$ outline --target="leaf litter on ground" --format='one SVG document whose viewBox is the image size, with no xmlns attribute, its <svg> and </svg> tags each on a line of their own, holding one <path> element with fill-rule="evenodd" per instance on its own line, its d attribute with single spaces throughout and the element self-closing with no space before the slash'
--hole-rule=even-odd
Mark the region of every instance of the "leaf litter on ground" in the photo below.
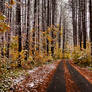
<svg viewBox="0 0 92 92">
<path fill-rule="evenodd" d="M 26 70 L 26 75 L 23 75 L 15 79 L 13 79 L 13 84 L 11 88 L 11 92 L 15 92 L 13 91 L 20 92 L 45 92 L 47 87 L 48 87 L 48 85 L 56 69 L 56 68 L 60 61 L 55 62 L 51 63 L 53 64 L 49 64 L 34 68 L 33 70 Z"/>
</svg>

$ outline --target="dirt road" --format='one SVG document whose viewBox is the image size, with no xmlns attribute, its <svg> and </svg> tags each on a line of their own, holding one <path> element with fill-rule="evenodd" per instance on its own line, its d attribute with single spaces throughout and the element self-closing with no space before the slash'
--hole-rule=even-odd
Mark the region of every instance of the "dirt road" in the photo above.
<svg viewBox="0 0 92 92">
<path fill-rule="evenodd" d="M 77 69 L 74 68 L 70 62 L 70 60 L 62 60 L 58 66 L 56 71 L 52 79 L 52 80 L 49 85 L 47 89 L 47 92 L 92 92 L 92 84 L 82 75 L 81 74 L 78 70 L 77 72 Z"/>
</svg>

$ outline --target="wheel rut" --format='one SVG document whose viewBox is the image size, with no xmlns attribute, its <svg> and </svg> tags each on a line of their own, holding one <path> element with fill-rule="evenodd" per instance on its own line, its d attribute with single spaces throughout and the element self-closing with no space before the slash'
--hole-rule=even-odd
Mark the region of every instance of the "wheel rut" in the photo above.
<svg viewBox="0 0 92 92">
<path fill-rule="evenodd" d="M 69 60 L 62 60 L 58 66 L 56 72 L 55 72 L 51 81 L 47 89 L 47 92 L 92 92 L 92 84 L 79 73 L 69 62 L 71 61 Z"/>
<path fill-rule="evenodd" d="M 56 71 L 49 86 L 47 89 L 47 92 L 66 92 L 65 80 L 64 77 L 64 69 L 63 62 L 60 62 L 59 66 L 58 66 Z"/>
</svg>

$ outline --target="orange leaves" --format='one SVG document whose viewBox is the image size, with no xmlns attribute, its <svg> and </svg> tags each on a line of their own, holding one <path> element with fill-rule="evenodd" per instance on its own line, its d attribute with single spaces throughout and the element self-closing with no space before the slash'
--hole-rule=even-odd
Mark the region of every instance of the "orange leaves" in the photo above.
<svg viewBox="0 0 92 92">
<path fill-rule="evenodd" d="M 15 4 L 15 0 L 10 0 L 10 4 L 13 5 Z"/>
<path fill-rule="evenodd" d="M 48 35 L 47 34 L 47 38 L 50 43 L 52 41 L 52 37 Z"/>
<path fill-rule="evenodd" d="M 7 30 L 9 31 L 10 30 L 10 26 L 4 22 L 6 20 L 6 16 L 1 13 L 0 14 L 0 32 L 3 32 Z"/>
<path fill-rule="evenodd" d="M 8 30 L 9 31 L 10 30 L 10 26 L 4 22 L 0 22 L 0 32 L 3 32 Z"/>
</svg>

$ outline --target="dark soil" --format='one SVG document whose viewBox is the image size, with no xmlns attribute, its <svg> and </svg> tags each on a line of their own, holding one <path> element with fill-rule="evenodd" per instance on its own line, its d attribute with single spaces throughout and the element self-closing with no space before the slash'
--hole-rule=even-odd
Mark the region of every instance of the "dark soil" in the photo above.
<svg viewBox="0 0 92 92">
<path fill-rule="evenodd" d="M 47 92 L 66 92 L 66 89 L 64 75 L 64 67 L 63 62 L 60 62 L 59 66 L 58 66 L 56 71 L 49 86 L 47 89 Z"/>
</svg>

